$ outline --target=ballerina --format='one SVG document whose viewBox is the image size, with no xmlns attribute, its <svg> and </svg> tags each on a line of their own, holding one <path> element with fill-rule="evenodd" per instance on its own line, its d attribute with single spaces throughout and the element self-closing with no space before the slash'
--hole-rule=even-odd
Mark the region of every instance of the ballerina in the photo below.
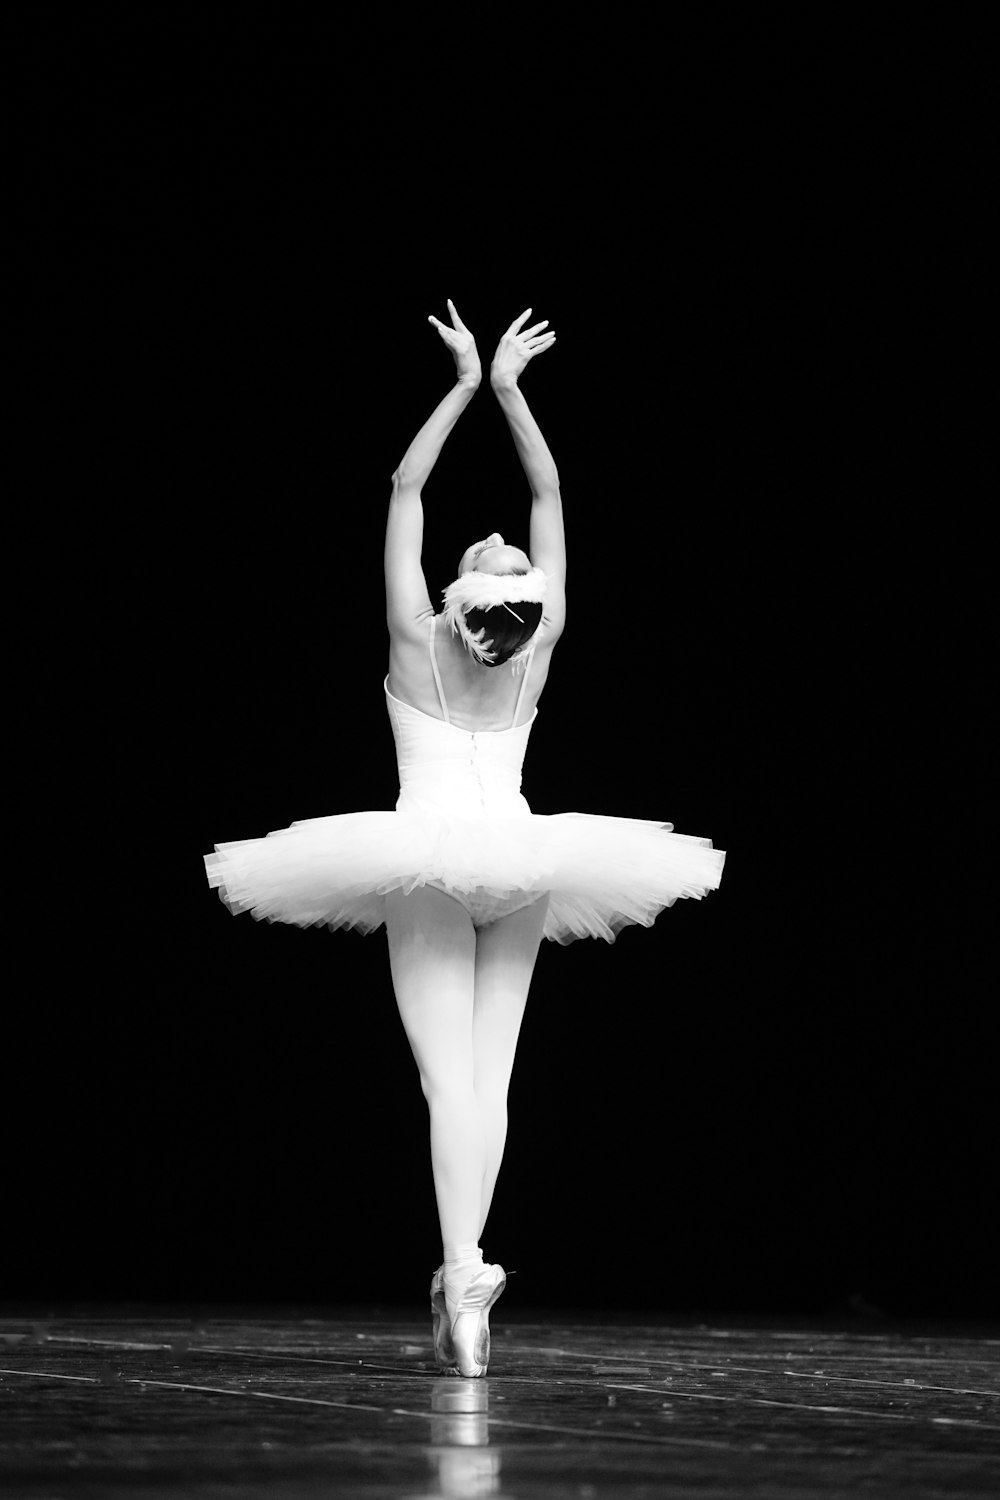
<svg viewBox="0 0 1000 1500">
<path fill-rule="evenodd" d="M 556 337 L 545 320 L 525 328 L 531 307 L 514 320 L 500 339 L 490 370 L 490 385 L 507 419 L 531 492 L 528 552 L 507 544 L 497 531 L 467 547 L 437 615 L 422 569 L 422 489 L 456 421 L 482 383 L 475 339 L 448 299 L 451 326 L 429 317 L 456 362 L 456 382 L 411 443 L 393 477 L 385 539 L 385 579 L 390 668 L 383 684 L 396 747 L 400 789 L 395 811 L 341 814 L 301 821 L 261 838 L 219 845 L 205 860 L 209 883 L 233 913 L 249 910 L 258 919 L 370 932 L 385 925 L 394 993 L 429 1109 L 431 1160 L 444 1257 L 430 1286 L 434 1356 L 442 1372 L 469 1377 L 487 1373 L 490 1349 L 489 1315 L 507 1280 L 502 1266 L 484 1261 L 481 1247 L 507 1136 L 507 1100 L 517 1043 L 541 939 L 565 944 L 589 935 L 612 942 L 624 925 L 650 926 L 664 906 L 719 888 L 725 855 L 706 838 L 675 834 L 670 823 L 575 812 L 536 816 L 521 792 L 522 764 L 542 693 L 566 620 L 566 552 L 562 501 L 557 466 L 517 383 L 531 359 L 553 347 Z"/>
</svg>

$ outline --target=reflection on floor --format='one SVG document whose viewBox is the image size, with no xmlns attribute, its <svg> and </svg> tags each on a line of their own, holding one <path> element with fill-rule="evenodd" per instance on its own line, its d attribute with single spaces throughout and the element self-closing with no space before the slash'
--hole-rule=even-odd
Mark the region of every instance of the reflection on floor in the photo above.
<svg viewBox="0 0 1000 1500">
<path fill-rule="evenodd" d="M 913 1499 L 1000 1495 L 1000 1337 L 975 1330 L 831 1329 L 726 1323 L 670 1326 L 662 1319 L 495 1321 L 489 1376 L 479 1381 L 439 1377 L 432 1361 L 429 1318 L 390 1311 L 377 1313 L 182 1316 L 178 1310 L 129 1317 L 108 1309 L 38 1320 L 8 1315 L 0 1319 L 0 1491 L 7 1500 L 120 1500 L 134 1496 L 205 1500 L 347 1500 L 351 1497 L 494 1497 L 590 1500 L 654 1496 L 889 1496 Z"/>
</svg>

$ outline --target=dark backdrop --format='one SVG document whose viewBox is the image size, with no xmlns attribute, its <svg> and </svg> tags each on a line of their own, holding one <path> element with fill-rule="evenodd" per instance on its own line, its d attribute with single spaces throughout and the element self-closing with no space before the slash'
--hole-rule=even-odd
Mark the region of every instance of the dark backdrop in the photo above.
<svg viewBox="0 0 1000 1500">
<path fill-rule="evenodd" d="M 203 854 L 306 817 L 393 805 L 398 788 L 381 684 L 387 665 L 380 550 L 392 469 L 451 381 L 452 364 L 426 317 L 454 297 L 487 362 L 503 329 L 529 303 L 559 334 L 521 383 L 560 466 L 569 553 L 569 616 L 529 748 L 523 788 L 533 808 L 664 819 L 729 851 L 721 892 L 663 913 L 653 928 L 540 952 L 512 1089 L 508 1149 L 484 1249 L 515 1270 L 518 1305 L 986 1315 L 993 1131 L 986 973 L 985 681 L 976 608 L 987 565 L 955 479 L 956 425 L 944 419 L 948 170 L 938 139 L 957 43 L 909 8 L 880 7 L 877 20 L 778 6 L 743 15 L 543 24 L 529 11 L 262 21 L 258 13 L 53 23 L 33 41 L 27 91 L 45 253 L 41 545 L 57 587 L 41 621 L 53 668 L 32 685 L 38 734 L 29 771 L 64 820 L 40 845 L 33 963 L 22 981 L 10 1120 L 14 1235 L 6 1243 L 8 1298 L 417 1303 L 439 1255 L 423 1099 L 393 1003 L 384 938 L 271 926 L 228 914 L 204 881 Z M 526 545 L 528 492 L 507 428 L 486 384 L 460 419 L 425 489 L 425 574 L 437 600 L 467 543 L 494 528 Z"/>
</svg>

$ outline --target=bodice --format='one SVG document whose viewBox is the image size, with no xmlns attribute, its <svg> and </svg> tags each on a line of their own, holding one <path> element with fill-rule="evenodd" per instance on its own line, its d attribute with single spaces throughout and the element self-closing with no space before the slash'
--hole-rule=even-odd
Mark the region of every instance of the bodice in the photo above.
<svg viewBox="0 0 1000 1500">
<path fill-rule="evenodd" d="M 395 742 L 400 789 L 397 811 L 420 807 L 434 807 L 471 816 L 514 816 L 530 814 L 530 808 L 520 792 L 524 759 L 537 708 L 525 724 L 498 731 L 469 731 L 429 715 L 392 696 L 385 681 L 386 699 Z"/>
</svg>

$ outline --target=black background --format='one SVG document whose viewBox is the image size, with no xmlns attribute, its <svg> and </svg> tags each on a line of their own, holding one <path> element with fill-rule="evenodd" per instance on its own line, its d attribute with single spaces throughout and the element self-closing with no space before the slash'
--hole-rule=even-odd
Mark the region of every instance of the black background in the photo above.
<svg viewBox="0 0 1000 1500">
<path fill-rule="evenodd" d="M 24 279 L 23 307 L 38 336 L 22 382 L 35 418 L 33 627 L 43 666 L 27 670 L 36 862 L 25 918 L 32 959 L 14 988 L 8 1298 L 416 1304 L 439 1257 L 424 1103 L 393 1001 L 384 937 L 277 927 L 230 915 L 207 887 L 202 858 L 218 842 L 259 836 L 301 818 L 393 805 L 398 788 L 381 684 L 386 668 L 381 549 L 391 471 L 452 380 L 452 363 L 427 319 L 453 297 L 487 362 L 503 329 L 529 304 L 559 335 L 521 384 L 559 465 L 567 524 L 569 614 L 526 760 L 524 789 L 533 809 L 662 818 L 729 851 L 722 890 L 605 944 L 542 945 L 512 1086 L 507 1154 L 483 1248 L 512 1269 L 520 1305 L 983 1316 L 995 1310 L 989 1260 L 995 1110 L 985 935 L 988 916 L 984 493 L 962 474 L 975 421 L 953 406 L 957 370 L 948 343 L 964 288 L 952 261 L 963 205 L 950 105 L 974 39 L 947 34 L 932 12 L 887 6 L 868 16 L 777 6 L 542 22 L 529 8 L 308 16 L 216 6 L 196 21 L 172 9 L 70 16 L 40 8 L 22 33 L 30 194 L 23 235 L 43 275 Z M 526 545 L 528 492 L 505 422 L 486 384 L 457 424 L 425 490 L 425 573 L 436 600 L 468 543 L 494 529 Z"/>
</svg>

